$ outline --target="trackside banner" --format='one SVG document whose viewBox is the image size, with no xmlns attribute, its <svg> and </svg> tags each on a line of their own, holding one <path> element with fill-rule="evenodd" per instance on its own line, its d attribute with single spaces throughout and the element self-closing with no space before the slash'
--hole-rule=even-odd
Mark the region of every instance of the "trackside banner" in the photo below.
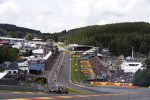
<svg viewBox="0 0 150 100">
<path fill-rule="evenodd" d="M 118 86 L 127 87 L 131 87 L 132 85 L 132 83 L 122 83 L 108 82 L 91 82 L 91 85 L 102 86 Z"/>
</svg>

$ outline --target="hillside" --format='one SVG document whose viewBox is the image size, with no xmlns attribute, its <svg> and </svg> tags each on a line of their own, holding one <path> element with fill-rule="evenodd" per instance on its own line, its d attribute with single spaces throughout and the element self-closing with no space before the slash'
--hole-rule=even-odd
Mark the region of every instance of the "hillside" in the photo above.
<svg viewBox="0 0 150 100">
<path fill-rule="evenodd" d="M 7 24 L 0 24 L 0 36 L 3 36 L 17 38 L 24 38 L 27 33 L 34 34 L 40 34 L 41 32 L 37 30 L 30 29 L 22 27 L 19 27 L 15 25 Z"/>
<path fill-rule="evenodd" d="M 134 47 L 135 51 L 143 54 L 148 55 L 148 54 L 150 50 L 150 24 L 145 22 L 127 22 L 125 23 L 121 23 L 102 25 L 97 25 L 84 27 L 71 30 L 69 30 L 66 34 L 65 38 L 62 39 L 66 44 L 73 43 L 89 45 L 97 46 L 101 48 L 110 48 L 110 51 L 115 55 L 123 54 L 126 56 L 130 55 L 131 51 L 131 47 Z M 59 37 L 60 39 L 62 38 L 60 37 Z"/>
</svg>

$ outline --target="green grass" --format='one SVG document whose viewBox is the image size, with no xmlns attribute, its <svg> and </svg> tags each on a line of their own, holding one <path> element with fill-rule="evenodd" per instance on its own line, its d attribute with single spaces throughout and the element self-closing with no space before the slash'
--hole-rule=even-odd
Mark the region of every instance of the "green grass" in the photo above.
<svg viewBox="0 0 150 100">
<path fill-rule="evenodd" d="M 71 54 L 71 79 L 69 79 L 73 82 L 76 81 L 81 82 L 82 80 L 86 80 L 87 78 L 85 74 L 81 73 L 81 69 L 79 59 L 77 58 L 73 58 Z"/>
<path fill-rule="evenodd" d="M 74 82 L 75 81 L 75 77 L 74 64 L 74 58 L 71 57 L 71 74 L 70 72 L 71 75 L 70 80 Z"/>
<path fill-rule="evenodd" d="M 81 92 L 77 90 L 69 88 L 67 88 L 70 95 L 71 94 L 86 94 L 83 92 Z"/>
</svg>

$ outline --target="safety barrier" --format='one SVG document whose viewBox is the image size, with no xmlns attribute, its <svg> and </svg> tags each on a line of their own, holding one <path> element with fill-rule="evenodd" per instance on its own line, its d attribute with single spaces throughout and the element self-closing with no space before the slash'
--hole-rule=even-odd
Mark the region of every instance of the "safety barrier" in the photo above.
<svg viewBox="0 0 150 100">
<path fill-rule="evenodd" d="M 80 58 L 80 55 L 73 55 L 73 58 Z"/>
<path fill-rule="evenodd" d="M 91 85 L 102 86 L 115 86 L 128 87 L 132 87 L 132 83 L 122 83 L 108 82 L 91 82 Z"/>
<path fill-rule="evenodd" d="M 64 51 L 66 52 L 63 52 L 63 54 L 70 54 L 72 53 L 68 51 Z"/>
<path fill-rule="evenodd" d="M 82 73 L 87 74 L 93 73 L 93 71 L 91 70 L 81 70 Z"/>
</svg>

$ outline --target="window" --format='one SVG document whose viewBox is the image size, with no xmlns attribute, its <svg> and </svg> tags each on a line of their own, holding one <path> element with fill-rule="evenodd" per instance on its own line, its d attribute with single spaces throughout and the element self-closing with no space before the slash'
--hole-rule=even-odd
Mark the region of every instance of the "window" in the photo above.
<svg viewBox="0 0 150 100">
<path fill-rule="evenodd" d="M 14 74 L 16 74 L 16 71 L 14 71 Z"/>
<path fill-rule="evenodd" d="M 129 64 L 129 66 L 138 66 L 140 64 Z"/>
</svg>

